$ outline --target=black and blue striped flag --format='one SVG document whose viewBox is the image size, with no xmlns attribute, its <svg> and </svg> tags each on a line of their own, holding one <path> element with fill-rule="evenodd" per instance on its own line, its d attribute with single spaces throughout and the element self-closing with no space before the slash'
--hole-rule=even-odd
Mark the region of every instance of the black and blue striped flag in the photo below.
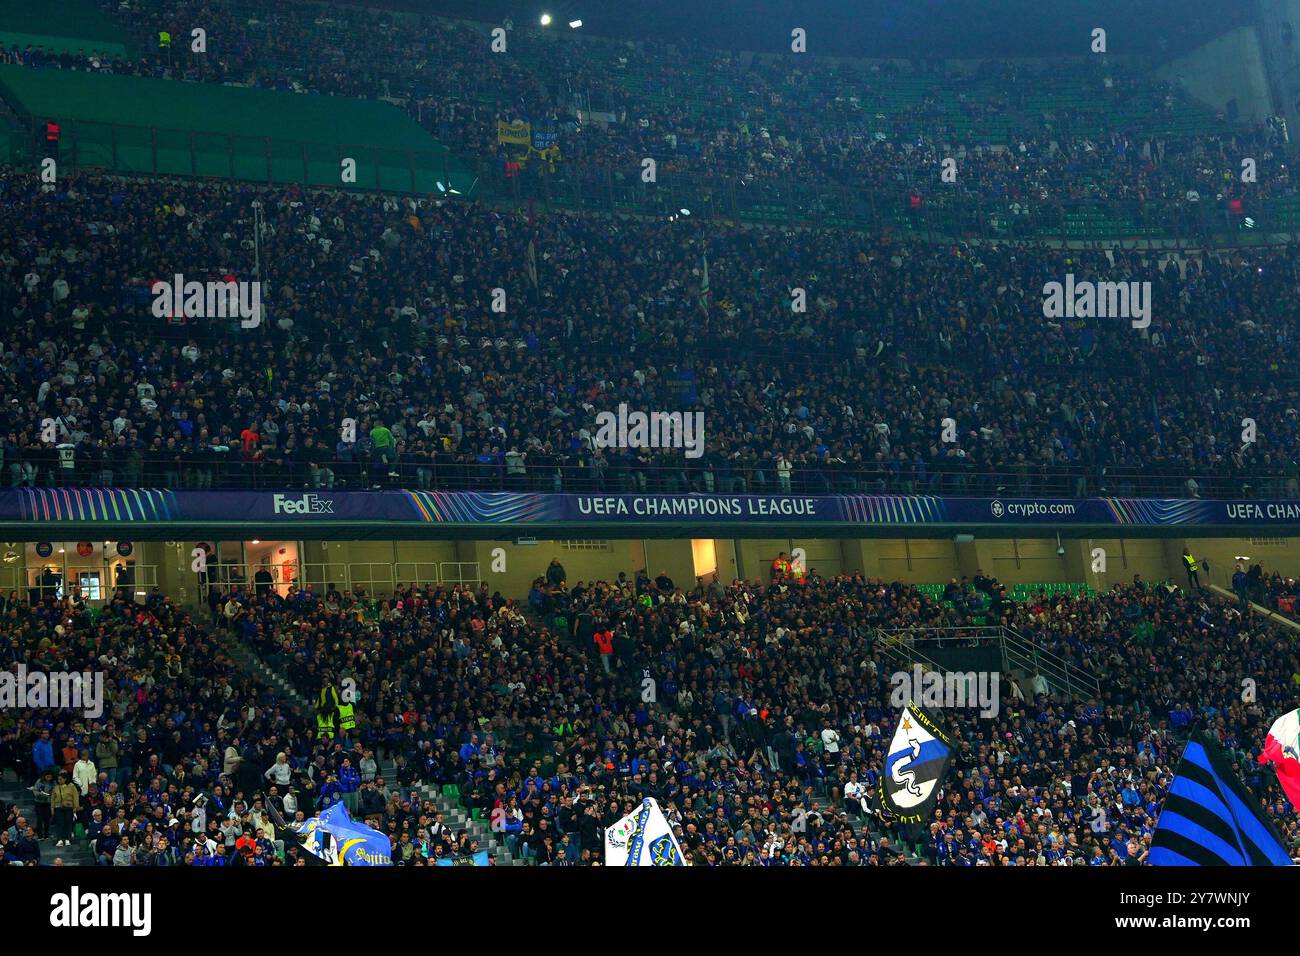
<svg viewBox="0 0 1300 956">
<path fill-rule="evenodd" d="M 1149 860 L 1154 866 L 1290 866 L 1292 862 L 1281 837 L 1258 803 L 1233 772 L 1218 745 L 1195 729 L 1185 748 L 1153 835 Z"/>
</svg>

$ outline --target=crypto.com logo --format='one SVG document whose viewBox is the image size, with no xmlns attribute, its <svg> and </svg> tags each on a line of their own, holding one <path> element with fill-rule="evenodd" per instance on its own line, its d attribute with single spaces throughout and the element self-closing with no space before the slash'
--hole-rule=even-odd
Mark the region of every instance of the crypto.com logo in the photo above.
<svg viewBox="0 0 1300 956">
<path fill-rule="evenodd" d="M 999 500 L 993 500 L 990 505 L 991 514 L 996 518 L 1007 516 L 1031 517 L 1050 514 L 1071 515 L 1076 514 L 1076 506 L 1072 503 L 1045 503 L 1037 501 L 1017 502 L 1005 505 Z"/>
</svg>

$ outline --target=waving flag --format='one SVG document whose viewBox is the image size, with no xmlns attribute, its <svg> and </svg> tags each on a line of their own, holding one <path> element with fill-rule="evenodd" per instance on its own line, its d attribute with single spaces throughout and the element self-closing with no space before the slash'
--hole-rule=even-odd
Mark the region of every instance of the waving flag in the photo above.
<svg viewBox="0 0 1300 956">
<path fill-rule="evenodd" d="M 910 702 L 904 709 L 888 750 L 884 770 L 878 784 L 878 802 L 881 812 L 887 817 L 894 816 L 900 823 L 919 824 L 925 821 L 934 805 L 954 751 L 952 740 L 940 725 L 938 719 L 922 708 Z"/>
<path fill-rule="evenodd" d="M 290 828 L 298 833 L 305 849 L 331 866 L 391 866 L 391 842 L 386 835 L 364 824 L 352 821 L 342 803 L 337 803 L 302 823 L 290 824 Z"/>
<path fill-rule="evenodd" d="M 1272 763 L 1282 787 L 1293 806 L 1300 808 L 1300 710 L 1294 710 L 1277 718 L 1269 729 L 1263 753 L 1257 758 L 1260 764 Z"/>
<path fill-rule="evenodd" d="M 643 805 L 608 828 L 605 834 L 605 866 L 686 866 L 679 845 L 666 818 L 654 798 L 644 798 Z"/>
<path fill-rule="evenodd" d="M 1217 744 L 1195 729 L 1185 748 L 1153 834 L 1149 861 L 1155 866 L 1290 866 L 1291 860 L 1282 839 L 1257 802 L 1233 772 Z"/>
</svg>

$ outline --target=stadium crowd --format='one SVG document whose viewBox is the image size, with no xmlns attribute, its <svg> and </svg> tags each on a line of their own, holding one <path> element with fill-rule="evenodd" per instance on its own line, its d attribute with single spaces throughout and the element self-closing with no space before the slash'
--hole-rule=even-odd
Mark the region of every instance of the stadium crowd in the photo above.
<svg viewBox="0 0 1300 956">
<path fill-rule="evenodd" d="M 80 173 L 38 188 L 29 169 L 0 168 L 0 488 L 81 485 L 193 488 L 510 489 L 549 492 L 1136 494 L 1300 497 L 1300 380 L 1290 303 L 1300 294 L 1300 247 L 1180 253 L 916 242 L 884 234 L 516 211 L 443 199 Z M 480 588 L 403 587 L 382 599 L 337 590 L 208 589 L 208 621 L 159 594 L 91 609 L 72 597 L 0 598 L 0 667 L 105 672 L 105 713 L 0 709 L 0 768 L 18 769 L 22 799 L 0 806 L 0 865 L 47 865 L 66 854 L 104 865 L 309 865 L 287 826 L 337 802 L 389 835 L 397 864 L 427 865 L 480 850 L 472 831 L 452 828 L 423 788 L 435 787 L 484 820 L 511 855 L 544 865 L 599 865 L 603 831 L 648 795 L 662 803 L 694 865 L 1141 865 L 1186 732 L 1197 722 L 1220 740 L 1295 848 L 1295 810 L 1254 760 L 1272 716 L 1293 705 L 1300 660 L 1248 597 L 1294 612 L 1296 581 L 1240 567 L 1236 602 L 1136 582 L 1096 596 L 1043 595 L 1018 605 L 995 580 L 952 582 L 939 602 L 907 584 L 852 575 L 677 583 L 664 574 L 574 583 L 555 562 L 521 603 Z M 1196 215 L 1243 215 L 1251 201 L 1295 194 L 1277 124 L 1243 130 L 1216 116 L 1178 134 L 1187 103 L 1174 88 L 1111 63 L 1037 69 L 989 61 L 961 82 L 944 68 L 777 60 L 654 43 L 561 42 L 511 30 L 511 56 L 495 56 L 482 26 L 308 4 L 104 0 L 135 44 L 131 57 L 19 47 L 0 50 L 0 62 L 394 100 L 453 149 L 504 176 L 539 176 L 498 143 L 497 122 L 525 119 L 558 137 L 560 156 L 591 183 L 635 180 L 646 155 L 665 176 L 702 176 L 740 188 L 793 182 L 866 191 L 912 211 L 975 196 L 1033 224 L 1059 224 L 1069 203 L 1097 199 L 1134 204 L 1195 231 Z M 911 831 L 879 821 L 871 801 L 894 723 L 891 652 L 879 629 L 957 626 L 977 618 L 1002 623 L 1098 678 L 1099 698 L 1069 701 L 1033 674 L 1005 684 L 997 717 L 952 714 L 958 756 L 932 820 Z M 598 447 L 597 415 L 622 406 L 703 413 L 704 454 Z M 173 279 L 259 281 L 264 309 L 254 329 L 224 316 L 158 315 L 152 285 Z M 1150 282 L 1151 322 L 1044 316 L 1044 282 Z M 229 643 L 253 651 L 308 700 L 355 681 L 360 724 L 337 734 L 245 674 Z M 208 30 L 211 56 L 187 49 L 193 26 Z M 1258 157 L 1258 182 L 1239 178 L 1242 156 Z M 958 159 L 957 182 L 941 179 L 946 156 Z"/>
<path fill-rule="evenodd" d="M 406 487 L 616 491 L 1129 494 L 1296 496 L 1300 443 L 1289 303 L 1300 285 L 1292 247 L 1146 260 L 1138 252 L 923 245 L 842 232 L 759 230 L 728 225 L 509 213 L 476 205 L 324 191 L 82 175 L 36 192 L 22 173 L 0 171 L 10 227 L 0 239 L 0 391 L 0 481 L 9 486 L 68 484 L 187 487 Z M 261 324 L 244 330 L 235 319 L 158 317 L 152 282 L 252 280 L 254 202 L 264 210 Z M 595 447 L 596 416 L 624 402 L 632 409 L 702 411 L 705 454 Z M 1066 276 L 1151 283 L 1149 328 L 1135 330 L 1127 319 L 1044 319 L 1043 283 Z"/>
<path fill-rule="evenodd" d="M 356 744 L 321 735 L 269 688 L 247 677 L 231 659 L 223 645 L 156 590 L 144 604 L 117 595 L 102 608 L 89 609 L 77 598 L 28 601 L 13 594 L 0 601 L 0 663 L 20 681 L 27 674 L 85 674 L 82 710 L 36 705 L 0 711 L 0 768 L 16 771 L 23 788 L 17 801 L 0 801 L 0 865 L 219 866 L 318 865 L 289 827 L 340 801 L 354 817 L 381 820 L 399 804 L 386 805 L 387 789 L 373 752 Z M 479 849 L 469 833 L 454 835 L 431 813 L 429 827 L 444 840 L 427 860 Z M 91 697 L 89 677 L 102 674 L 103 698 Z"/>
<path fill-rule="evenodd" d="M 1174 120 L 1188 106 L 1176 87 L 1118 63 L 1033 64 L 990 61 L 958 73 L 940 64 L 859 64 L 807 56 L 795 70 L 785 57 L 764 57 L 651 41 L 625 43 L 511 27 L 505 55 L 491 50 L 490 24 L 473 24 L 348 7 L 183 0 L 105 0 L 104 9 L 121 24 L 134 51 L 131 57 L 15 46 L 3 52 L 4 59 L 41 68 L 76 69 L 389 100 L 400 103 L 443 142 L 501 173 L 520 153 L 497 142 L 497 122 L 523 119 L 557 136 L 563 162 L 595 185 L 608 175 L 620 182 L 636 179 L 644 157 L 656 158 L 666 176 L 685 175 L 726 183 L 785 182 L 837 186 L 942 205 L 958 196 L 998 203 L 1011 218 L 1059 224 L 1062 204 L 1081 199 L 1131 200 L 1186 212 L 1202 204 L 1224 210 L 1232 200 L 1292 194 L 1293 188 L 1283 153 L 1284 134 L 1274 122 L 1247 129 L 1205 112 L 1188 128 Z M 1240 159 L 1256 158 L 1259 179 L 1248 186 L 1240 180 Z M 954 183 L 940 178 L 944 158 L 957 159 L 961 171 Z M 206 50 L 191 50 L 191 29 L 206 30 Z"/>
<path fill-rule="evenodd" d="M 0 169 L 0 188 L 16 227 L 0 240 L 0 308 L 11 322 L 0 342 L 0 380 L 9 399 L 0 422 L 0 485 L 486 489 L 697 492 L 1300 495 L 1296 403 L 1286 305 L 1299 285 L 1292 248 L 1176 258 L 1034 247 L 919 244 L 859 234 L 513 212 L 425 199 L 81 174 L 34 192 L 24 171 Z M 698 49 L 689 58 L 721 93 L 700 98 L 700 77 L 681 74 L 682 49 L 511 30 L 509 58 L 492 53 L 480 25 L 309 4 L 128 0 L 104 5 L 131 36 L 131 58 L 13 47 L 3 57 L 38 69 L 75 68 L 398 100 L 464 155 L 504 163 L 495 123 L 522 117 L 558 128 L 566 163 L 627 173 L 652 154 L 669 170 L 761 180 L 790 174 L 942 203 L 946 189 L 1005 200 L 1012 215 L 1038 217 L 1052 204 L 1094 197 L 1228 209 L 1246 194 L 1237 169 L 1242 154 L 1258 157 L 1251 198 L 1292 192 L 1276 123 L 1249 132 L 1222 121 L 1166 134 L 1159 124 L 1187 107 L 1175 89 L 1119 65 L 982 63 L 950 96 L 955 77 L 936 64 L 866 65 L 812 58 L 797 72 L 778 60 Z M 699 410 L 705 414 L 705 454 L 595 447 L 595 415 L 625 402 L 633 409 Z M 212 318 L 156 316 L 153 280 L 252 280 L 259 266 L 266 321 L 250 332 Z M 1138 331 L 1119 319 L 1042 319 L 1042 284 L 1069 275 L 1096 281 L 1151 282 L 1151 327 Z M 590 108 L 619 114 L 618 123 L 571 121 L 574 89 Z M 208 31 L 210 53 L 194 54 L 186 40 L 195 24 Z M 961 167 L 956 183 L 941 182 L 941 160 L 952 150 Z M 264 234 L 253 240 L 253 203 L 267 213 Z M 1245 418 L 1259 424 L 1259 438 L 1243 438 Z"/>
<path fill-rule="evenodd" d="M 1300 404 L 1290 304 L 1300 292 L 1295 246 L 1187 254 L 915 243 L 889 235 L 514 211 L 448 200 L 79 173 L 37 189 L 30 170 L 0 169 L 7 228 L 0 235 L 0 487 L 379 488 L 704 492 L 1300 496 Z M 0 710 L 0 767 L 17 768 L 30 799 L 0 807 L 0 864 L 36 865 L 83 847 L 98 865 L 308 865 L 285 825 L 338 801 L 391 836 L 396 863 L 425 865 L 479 850 L 471 831 L 453 832 L 421 787 L 448 787 L 517 857 L 552 866 L 599 864 L 602 831 L 648 794 L 663 803 L 692 862 L 714 865 L 891 865 L 918 855 L 934 865 L 1140 865 L 1185 732 L 1197 721 L 1217 735 L 1294 846 L 1295 813 L 1250 756 L 1300 680 L 1300 666 L 1285 640 L 1241 603 L 1134 582 L 1095 597 L 1056 595 L 1016 604 L 995 581 L 954 582 L 938 602 L 907 585 L 848 574 L 757 582 L 674 582 L 665 575 L 570 583 L 554 564 L 521 606 L 487 589 L 404 587 L 379 601 L 355 592 L 211 590 L 205 623 L 156 592 L 139 605 L 120 595 L 93 612 L 73 599 L 0 599 L 0 666 L 103 672 L 110 700 L 103 715 Z M 137 41 L 131 60 L 28 48 L 3 51 L 8 62 L 394 99 L 461 153 L 504 166 L 495 123 L 523 117 L 557 132 L 565 163 L 629 178 L 648 154 L 676 172 L 759 182 L 793 178 L 905 195 L 913 206 L 945 202 L 940 161 L 957 145 L 957 193 L 997 197 L 1013 215 L 1050 220 L 1070 200 L 1101 198 L 1239 213 L 1234 200 L 1292 193 L 1275 125 L 1166 134 L 1160 123 L 1185 106 L 1172 88 L 1109 66 L 1053 71 L 990 63 L 975 74 L 971 94 L 948 95 L 949 73 L 811 62 L 806 73 L 768 60 L 697 51 L 703 77 L 677 77 L 680 54 L 656 45 L 594 43 L 570 49 L 520 30 L 514 58 L 496 58 L 476 27 L 356 11 L 132 0 L 109 5 Z M 954 717 L 959 753 L 932 822 L 912 832 L 881 825 L 870 803 L 897 710 L 889 704 L 892 661 L 877 629 L 959 625 L 978 617 L 1010 626 L 1099 680 L 1097 700 L 1068 701 L 1034 678 L 1006 686 L 997 718 Z M 704 413 L 704 454 L 597 447 L 596 416 L 619 407 Z M 1149 328 L 1112 318 L 1045 318 L 1043 285 L 1067 279 L 1151 284 Z M 260 282 L 264 310 L 252 329 L 227 316 L 158 314 L 153 284 L 174 278 Z M 360 725 L 337 735 L 244 674 L 225 650 L 230 639 L 255 652 L 309 701 L 346 680 L 358 685 Z M 1293 583 L 1243 570 L 1238 595 L 1293 592 Z M 214 55 L 194 61 L 185 42 L 193 25 L 208 29 Z M 618 121 L 573 120 L 574 91 Z M 1242 153 L 1258 154 L 1261 178 L 1247 192 L 1237 173 Z M 921 107 L 886 109 L 897 93 L 920 83 Z"/>
<path fill-rule="evenodd" d="M 1295 602 L 1300 596 L 1300 580 L 1292 576 L 1284 575 L 1278 570 L 1266 570 L 1262 563 L 1248 564 L 1248 558 L 1236 562 L 1231 579 L 1231 589 L 1243 605 L 1249 602 L 1260 604 L 1272 610 L 1294 618 L 1296 614 Z"/>
<path fill-rule="evenodd" d="M 1003 864 L 1116 865 L 1141 861 L 1185 731 L 1200 720 L 1217 734 L 1292 840 L 1295 825 L 1270 780 L 1249 759 L 1275 711 L 1289 705 L 1290 684 L 1299 667 L 1284 638 L 1216 597 L 1135 583 L 1094 598 L 1045 595 L 1018 605 L 995 580 L 983 579 L 978 602 L 971 582 L 952 583 L 948 608 L 908 586 L 847 575 L 724 585 L 716 580 L 681 589 L 664 574 L 569 585 L 557 563 L 534 586 L 528 613 L 487 590 L 401 588 L 370 617 L 349 611 L 350 596 L 337 593 L 241 594 L 216 607 L 218 618 L 309 695 L 325 679 L 354 679 L 364 701 L 361 746 L 396 755 L 398 786 L 454 786 L 464 806 L 480 811 L 514 852 L 539 863 L 579 864 L 600 859 L 600 833 L 648 794 L 666 806 L 695 862 L 724 865 L 900 863 L 913 846 L 930 862 L 948 865 Z M 890 705 L 892 665 L 875 629 L 969 623 L 977 610 L 988 621 L 1005 623 L 1097 677 L 1101 698 L 1076 702 L 1046 692 L 1031 676 L 1003 687 L 1002 712 L 993 720 L 957 717 L 958 759 L 933 822 L 918 831 L 874 836 L 870 798 L 897 711 Z M 423 844 L 416 819 L 399 824 L 417 849 Z M 1242 703 L 1241 676 L 1257 680 L 1257 697 Z"/>
<path fill-rule="evenodd" d="M 1273 714 L 1287 707 L 1300 667 L 1285 638 L 1226 599 L 1135 582 L 1095 597 L 1044 594 L 1016 604 L 994 578 L 950 583 L 939 602 L 906 584 L 839 575 L 677 586 L 666 574 L 571 584 L 557 561 L 534 584 L 526 608 L 481 588 L 438 589 L 404 586 L 380 600 L 335 590 L 210 590 L 211 623 L 200 624 L 155 591 L 143 605 L 117 598 L 95 613 L 73 601 L 3 599 L 0 656 L 8 670 L 105 671 L 106 707 L 100 716 L 33 710 L 0 714 L 0 766 L 17 768 L 32 797 L 0 809 L 0 862 L 46 864 L 77 842 L 101 865 L 307 865 L 306 855 L 282 825 L 339 801 L 391 837 L 395 862 L 420 866 L 480 850 L 468 828 L 456 833 L 419 787 L 446 788 L 491 826 L 516 858 L 559 866 L 599 863 L 604 830 L 648 794 L 664 805 L 694 863 L 716 865 L 889 865 L 919 857 L 937 865 L 1117 865 L 1141 862 L 1185 732 L 1197 721 L 1217 735 L 1290 841 L 1300 836 L 1273 779 L 1251 761 Z M 927 826 L 902 831 L 874 817 L 872 795 L 896 716 L 890 675 L 898 668 L 876 628 L 924 630 L 974 621 L 1005 624 L 1098 678 L 1099 698 L 1070 701 L 1034 675 L 1005 675 L 998 715 L 945 711 L 959 748 L 942 798 Z M 253 650 L 310 702 L 325 688 L 356 682 L 356 729 L 322 728 L 240 672 L 224 649 L 231 638 Z M 1256 681 L 1256 697 L 1243 703 L 1242 678 Z"/>
<path fill-rule="evenodd" d="M 6 708 L 0 716 L 0 767 L 19 771 L 23 800 L 0 808 L 0 864 L 48 865 L 83 848 L 100 865 L 204 865 L 211 860 L 267 865 L 275 855 L 276 830 L 265 807 L 285 794 L 267 786 L 263 776 L 281 750 L 307 756 L 302 732 L 274 695 L 242 675 L 218 643 L 210 639 L 184 611 L 156 591 L 143 604 L 119 596 L 92 610 L 78 600 L 49 597 L 35 603 L 11 594 L 0 602 L 0 664 L 13 674 L 84 674 L 81 709 Z M 298 787 L 298 812 L 313 813 L 323 780 L 320 775 Z M 92 692 L 92 674 L 102 675 L 102 699 Z"/>
</svg>

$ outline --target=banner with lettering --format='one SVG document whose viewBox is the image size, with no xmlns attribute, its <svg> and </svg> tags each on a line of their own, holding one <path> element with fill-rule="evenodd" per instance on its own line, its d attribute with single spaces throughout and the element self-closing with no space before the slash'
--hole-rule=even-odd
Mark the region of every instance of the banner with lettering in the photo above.
<svg viewBox="0 0 1300 956">
<path fill-rule="evenodd" d="M 517 120 L 512 122 L 498 121 L 497 128 L 498 143 L 502 145 L 517 145 L 527 147 L 531 146 L 532 140 L 531 127 L 529 123 Z"/>
<path fill-rule="evenodd" d="M 485 850 L 470 855 L 460 856 L 453 858 L 443 858 L 435 861 L 435 865 L 448 867 L 453 866 L 490 866 L 489 852 Z"/>
<path fill-rule="evenodd" d="M 559 494 L 532 492 L 340 491 L 203 491 L 101 488 L 26 488 L 0 490 L 0 525 L 42 524 L 41 539 L 50 538 L 48 525 L 257 523 L 331 526 L 381 523 L 495 526 L 563 525 L 727 525 L 739 531 L 748 525 L 916 527 L 939 526 L 993 530 L 1012 527 L 1209 528 L 1236 533 L 1259 528 L 1300 531 L 1300 501 L 1103 498 L 1074 499 L 945 497 L 920 495 L 674 494 Z M 147 527 L 133 537 L 149 537 Z"/>
</svg>

